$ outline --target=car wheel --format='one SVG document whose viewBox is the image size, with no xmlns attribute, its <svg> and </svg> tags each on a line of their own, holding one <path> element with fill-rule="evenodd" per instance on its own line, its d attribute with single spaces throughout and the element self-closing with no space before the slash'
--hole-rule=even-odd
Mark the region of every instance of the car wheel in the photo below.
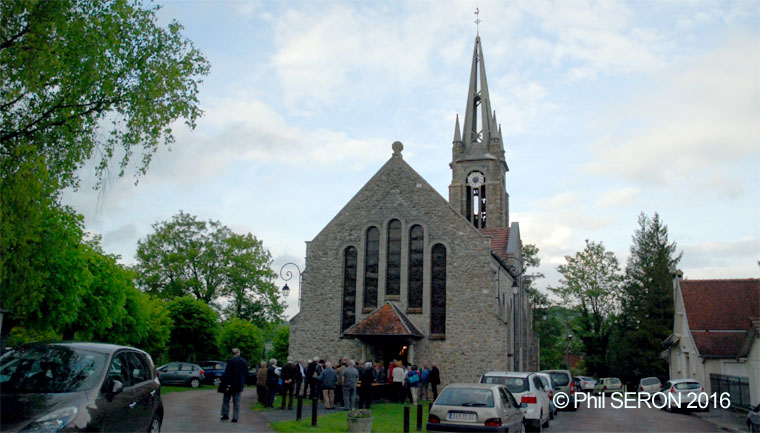
<svg viewBox="0 0 760 433">
<path fill-rule="evenodd" d="M 219 386 L 221 383 L 221 378 L 219 377 L 215 377 L 213 380 L 213 385 L 215 386 Z"/>
<path fill-rule="evenodd" d="M 190 381 L 190 386 L 193 388 L 198 388 L 200 385 L 200 380 L 197 378 L 192 378 Z"/>
<path fill-rule="evenodd" d="M 542 427 L 545 428 L 549 428 L 550 421 L 550 417 L 548 417 L 545 423 L 542 424 Z"/>
<path fill-rule="evenodd" d="M 153 415 L 151 422 L 147 431 L 150 433 L 160 433 L 161 423 L 161 419 L 160 417 L 157 413 Z"/>
</svg>

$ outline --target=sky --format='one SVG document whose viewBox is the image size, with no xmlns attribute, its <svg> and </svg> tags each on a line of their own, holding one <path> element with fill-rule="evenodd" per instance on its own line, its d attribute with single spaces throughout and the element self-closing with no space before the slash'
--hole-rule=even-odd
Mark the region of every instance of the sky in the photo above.
<svg viewBox="0 0 760 433">
<path fill-rule="evenodd" d="M 200 87 L 200 104 L 205 113 L 193 131 L 177 123 L 175 144 L 156 153 L 146 176 L 109 177 L 105 190 L 95 190 L 92 165 L 82 168 L 82 188 L 65 193 L 64 201 L 85 216 L 86 229 L 101 236 L 104 249 L 133 265 L 137 243 L 153 232 L 152 224 L 170 219 L 181 210 L 204 220 L 217 220 L 239 233 L 253 233 L 271 253 L 276 273 L 289 261 L 304 269 L 305 243 L 313 238 L 392 155 L 391 143 L 404 142 L 404 159 L 446 198 L 456 114 L 464 114 L 475 33 L 481 36 L 492 106 L 502 127 L 509 173 L 510 220 L 519 222 L 523 243 L 537 245 L 545 278 L 537 283 L 540 291 L 560 283 L 556 267 L 583 248 L 585 239 L 603 243 L 625 266 L 639 214 L 658 213 L 683 256 L 679 266 L 689 279 L 760 278 L 760 1 L 639 0 L 635 1 L 516 0 L 336 1 L 160 1 L 159 22 L 164 26 L 176 18 L 184 27 L 183 32 L 210 61 L 211 71 Z M 287 318 L 297 313 L 297 276 L 289 282 Z M 482 23 L 474 25 L 476 6 Z"/>
</svg>

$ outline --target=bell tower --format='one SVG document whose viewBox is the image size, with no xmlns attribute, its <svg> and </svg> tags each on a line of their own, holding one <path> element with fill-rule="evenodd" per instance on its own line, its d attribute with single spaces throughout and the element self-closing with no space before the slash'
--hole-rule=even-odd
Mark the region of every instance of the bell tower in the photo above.
<svg viewBox="0 0 760 433">
<path fill-rule="evenodd" d="M 496 112 L 492 111 L 486 76 L 482 46 L 479 35 L 475 40 L 463 130 L 460 130 L 459 116 L 457 115 L 453 142 L 451 167 L 452 171 L 452 179 L 449 189 L 449 203 L 477 228 L 509 228 L 509 196 L 506 190 L 505 180 L 508 169 L 505 157 L 501 128 L 496 119 Z"/>
</svg>

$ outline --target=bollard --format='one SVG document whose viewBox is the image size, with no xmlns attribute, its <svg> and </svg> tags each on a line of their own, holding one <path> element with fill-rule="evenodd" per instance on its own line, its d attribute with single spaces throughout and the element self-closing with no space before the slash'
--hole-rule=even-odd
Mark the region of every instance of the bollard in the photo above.
<svg viewBox="0 0 760 433">
<path fill-rule="evenodd" d="M 416 407 L 417 409 L 416 431 L 421 431 L 422 429 L 422 425 L 423 411 L 422 406 L 423 405 L 419 404 Z"/>
<path fill-rule="evenodd" d="M 316 397 L 312 399 L 312 415 L 311 426 L 316 428 L 317 424 L 317 415 L 318 403 L 319 401 Z"/>
<path fill-rule="evenodd" d="M 404 406 L 403 431 L 405 433 L 409 433 L 410 429 L 409 430 L 410 422 L 410 410 L 409 406 L 405 405 Z"/>
<path fill-rule="evenodd" d="M 304 396 L 299 395 L 297 399 L 297 406 L 296 419 L 297 421 L 301 419 L 302 417 L 303 397 Z"/>
</svg>

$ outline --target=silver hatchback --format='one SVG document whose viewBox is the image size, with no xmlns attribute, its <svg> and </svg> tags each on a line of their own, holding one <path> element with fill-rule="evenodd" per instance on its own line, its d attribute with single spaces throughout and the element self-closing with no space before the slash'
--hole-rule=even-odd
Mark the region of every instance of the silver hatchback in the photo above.
<svg viewBox="0 0 760 433">
<path fill-rule="evenodd" d="M 463 432 L 519 432 L 524 431 L 524 417 L 519 405 L 508 389 L 504 385 L 494 384 L 466 384 L 459 383 L 446 386 L 430 409 L 428 421 L 426 426 L 428 431 Z"/>
</svg>

